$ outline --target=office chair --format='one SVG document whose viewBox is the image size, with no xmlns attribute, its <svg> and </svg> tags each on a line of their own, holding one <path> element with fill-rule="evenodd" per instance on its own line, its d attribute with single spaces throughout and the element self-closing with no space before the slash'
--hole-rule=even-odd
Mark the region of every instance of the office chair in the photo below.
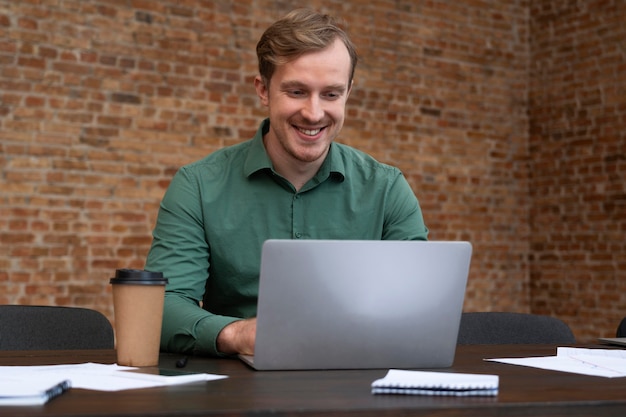
<svg viewBox="0 0 626 417">
<path fill-rule="evenodd" d="M 547 316 L 521 313 L 503 312 L 472 312 L 462 314 L 457 344 L 463 345 L 486 344 L 575 344 L 576 340 L 569 326 L 558 318 Z"/>
<path fill-rule="evenodd" d="M 114 345 L 114 334 L 112 325 L 104 315 L 97 311 L 84 308 L 51 306 L 0 305 L 0 350 L 64 350 L 87 349 L 112 349 Z"/>
<path fill-rule="evenodd" d="M 616 333 L 616 337 L 626 337 L 626 317 L 624 317 L 620 323 L 617 329 Z"/>
</svg>

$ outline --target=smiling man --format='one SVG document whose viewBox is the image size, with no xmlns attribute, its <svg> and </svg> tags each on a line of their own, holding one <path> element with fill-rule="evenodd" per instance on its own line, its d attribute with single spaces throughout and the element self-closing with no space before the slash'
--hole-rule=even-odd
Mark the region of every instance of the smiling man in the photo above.
<svg viewBox="0 0 626 417">
<path fill-rule="evenodd" d="M 182 167 L 174 177 L 161 203 L 151 249 L 146 262 L 146 270 L 163 272 L 169 281 L 166 291 L 161 342 L 161 349 L 165 351 L 208 355 L 253 354 L 254 348 L 261 247 L 266 239 L 299 239 L 426 240 L 428 234 L 417 199 L 398 168 L 380 163 L 364 153 L 335 141 L 344 123 L 346 103 L 352 87 L 358 55 L 346 32 L 330 16 L 299 8 L 276 22 L 265 31 L 257 46 L 259 74 L 253 82 L 261 103 L 269 112 L 253 139 L 217 151 L 194 163 Z"/>
<path fill-rule="evenodd" d="M 352 62 L 347 48 L 342 40 L 338 38 L 322 49 L 309 52 L 279 66 L 274 71 L 270 78 L 260 75 L 255 78 L 255 87 L 263 105 L 268 106 L 270 123 L 268 132 L 264 137 L 265 148 L 277 172 L 285 177 L 298 190 L 317 173 L 328 153 L 331 144 L 343 126 L 346 102 L 352 86 L 351 74 Z"/>
</svg>

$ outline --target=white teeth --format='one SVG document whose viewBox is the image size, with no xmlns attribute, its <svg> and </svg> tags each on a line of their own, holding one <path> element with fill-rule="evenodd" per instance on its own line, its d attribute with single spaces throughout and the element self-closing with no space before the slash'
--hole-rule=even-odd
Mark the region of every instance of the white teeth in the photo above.
<svg viewBox="0 0 626 417">
<path fill-rule="evenodd" d="M 303 133 L 309 136 L 313 136 L 317 134 L 322 130 L 320 129 L 311 130 L 307 129 L 303 129 L 299 128 L 298 130 Z"/>
</svg>

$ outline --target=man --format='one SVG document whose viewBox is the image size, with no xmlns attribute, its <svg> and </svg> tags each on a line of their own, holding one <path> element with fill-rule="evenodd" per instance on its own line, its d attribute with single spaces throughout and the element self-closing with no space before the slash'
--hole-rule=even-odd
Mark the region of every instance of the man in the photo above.
<svg viewBox="0 0 626 417">
<path fill-rule="evenodd" d="M 351 89 L 358 54 L 347 35 L 329 16 L 302 9 L 291 12 L 266 30 L 257 46 L 260 73 L 253 81 L 261 103 L 269 112 L 253 139 L 215 152 L 201 160 L 181 168 L 173 179 L 162 201 L 146 266 L 146 270 L 161 271 L 169 280 L 165 300 L 161 350 L 210 355 L 253 354 L 256 329 L 256 310 L 261 246 L 266 239 L 426 239 L 428 234 L 417 199 L 398 169 L 378 162 L 364 153 L 334 142 L 344 123 L 346 102 Z"/>
</svg>

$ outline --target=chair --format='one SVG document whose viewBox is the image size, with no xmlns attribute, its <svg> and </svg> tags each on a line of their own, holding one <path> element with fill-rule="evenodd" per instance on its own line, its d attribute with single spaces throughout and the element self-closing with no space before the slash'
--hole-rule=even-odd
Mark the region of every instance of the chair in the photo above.
<svg viewBox="0 0 626 417">
<path fill-rule="evenodd" d="M 462 314 L 457 343 L 461 345 L 488 344 L 575 344 L 576 340 L 569 326 L 558 318 L 540 315 L 508 312 L 470 312 Z"/>
<path fill-rule="evenodd" d="M 616 333 L 616 337 L 626 337 L 626 317 L 624 317 L 620 323 L 617 329 Z"/>
<path fill-rule="evenodd" d="M 85 308 L 50 306 L 0 305 L 0 350 L 64 350 L 87 349 L 112 349 L 114 345 L 114 334 L 112 325 L 106 317 L 99 312 Z"/>
</svg>

